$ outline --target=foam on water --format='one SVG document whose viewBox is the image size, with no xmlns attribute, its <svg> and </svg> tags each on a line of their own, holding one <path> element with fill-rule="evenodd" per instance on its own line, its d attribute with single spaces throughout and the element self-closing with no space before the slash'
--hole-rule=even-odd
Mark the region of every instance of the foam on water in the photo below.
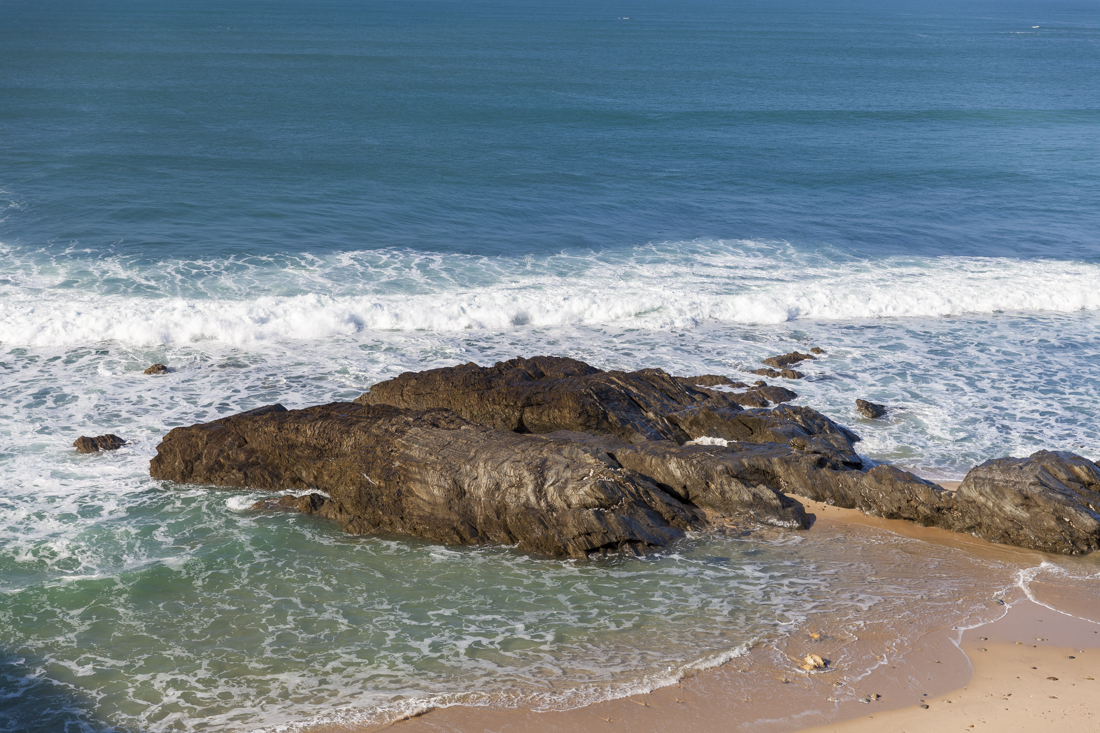
<svg viewBox="0 0 1100 733">
<path fill-rule="evenodd" d="M 779 644 L 789 631 L 824 618 L 856 635 L 880 634 L 891 656 L 927 620 L 983 613 L 989 598 L 1017 582 L 1012 564 L 976 567 L 958 553 L 864 530 L 814 539 L 775 529 L 692 538 L 654 557 L 581 565 L 520 556 L 508 549 L 445 548 L 421 542 L 349 537 L 313 518 L 250 511 L 260 494 L 165 486 L 148 478 L 148 461 L 166 430 L 279 401 L 289 408 L 356 396 L 372 384 L 403 371 L 545 353 L 578 357 L 603 368 L 661 367 L 678 374 L 718 373 L 741 379 L 766 356 L 820 344 L 828 355 L 799 365 L 808 378 L 788 384 L 812 405 L 864 435 L 863 454 L 916 466 L 927 474 L 955 478 L 980 459 L 1063 447 L 1097 459 L 1100 322 L 1085 285 L 1093 264 L 939 259 L 868 263 L 776 244 L 699 242 L 600 254 L 519 260 L 400 253 L 152 265 L 114 259 L 40 258 L 16 250 L 0 299 L 4 337 L 0 385 L 0 581 L 1 695 L 16 702 L 0 728 L 169 731 L 292 727 L 327 721 L 376 722 L 451 703 L 561 707 L 651 689 L 698 667 L 727 662 L 750 646 Z M 83 456 L 71 450 L 75 436 L 108 432 L 130 441 L 118 452 Z M 856 677 L 878 662 L 841 644 L 833 654 Z M 893 407 L 887 420 L 866 421 L 853 410 L 856 395 Z M 396 328 L 323 313 L 370 308 Z M 152 378 L 140 370 L 159 360 L 177 371 Z M 892 583 L 916 558 L 926 574 Z M 767 317 L 743 316 L 754 297 Z M 972 309 L 981 312 L 943 317 L 938 309 Z M 983 312 L 1010 303 L 1014 312 Z"/>
<path fill-rule="evenodd" d="M 438 255 L 398 250 L 354 252 L 322 257 L 309 254 L 143 263 L 131 257 L 70 251 L 61 255 L 6 247 L 1 253 L 12 263 L 0 285 L 0 342 L 13 345 L 64 346 L 110 340 L 135 345 L 178 344 L 207 340 L 236 344 L 289 339 L 354 338 L 380 330 L 449 332 L 543 327 L 616 325 L 652 329 L 688 328 L 707 323 L 752 324 L 863 319 L 937 317 L 1006 312 L 1061 313 L 1100 309 L 1100 263 L 965 257 L 898 257 L 870 260 L 854 258 L 833 250 L 805 252 L 784 243 L 715 240 L 661 244 L 584 255 L 568 254 L 523 258 Z"/>
</svg>

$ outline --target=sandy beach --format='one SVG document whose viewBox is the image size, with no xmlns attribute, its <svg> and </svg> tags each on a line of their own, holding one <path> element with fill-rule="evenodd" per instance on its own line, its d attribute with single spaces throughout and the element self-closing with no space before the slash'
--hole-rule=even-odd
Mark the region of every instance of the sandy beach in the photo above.
<svg viewBox="0 0 1100 733">
<path fill-rule="evenodd" d="M 1047 582 L 1033 601 L 1022 590 L 1006 599 L 1004 608 L 974 628 L 941 628 L 920 637 L 910 648 L 857 679 L 844 679 L 832 674 L 800 674 L 796 664 L 812 639 L 793 640 L 787 647 L 791 663 L 788 675 L 754 651 L 723 666 L 702 671 L 674 686 L 573 710 L 548 712 L 455 706 L 436 710 L 386 727 L 399 733 L 446 732 L 457 733 L 487 732 L 623 730 L 704 733 L 723 731 L 835 731 L 839 733 L 888 730 L 909 732 L 959 730 L 1031 731 L 1056 728 L 1067 731 L 1096 730 L 1100 687 L 1100 617 L 1090 591 Z M 865 525 L 932 543 L 945 544 L 999 560 L 1014 556 L 1022 566 L 1038 566 L 1044 555 L 991 544 L 972 537 L 874 517 L 801 499 L 818 518 L 809 532 L 835 530 L 844 525 Z M 378 728 L 325 728 L 319 730 L 364 732 Z"/>
</svg>

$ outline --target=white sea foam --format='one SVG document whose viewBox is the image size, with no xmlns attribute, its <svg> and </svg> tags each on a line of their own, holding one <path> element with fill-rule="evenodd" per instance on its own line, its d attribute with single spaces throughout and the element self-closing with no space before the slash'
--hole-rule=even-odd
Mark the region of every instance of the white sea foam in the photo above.
<svg viewBox="0 0 1100 733">
<path fill-rule="evenodd" d="M 689 243 L 680 248 L 639 248 L 628 255 L 542 258 L 528 262 L 393 253 L 267 262 L 204 263 L 206 277 L 190 282 L 181 264 L 142 268 L 117 260 L 82 266 L 93 276 L 75 274 L 63 260 L 19 266 L 0 289 L 0 314 L 17 304 L 33 319 L 80 302 L 93 309 L 50 335 L 63 345 L 8 346 L 0 358 L 0 431 L 13 449 L 0 451 L 0 466 L 8 480 L 0 501 L 0 630 L 45 659 L 44 674 L 71 680 L 78 669 L 129 670 L 126 689 L 140 691 L 145 708 L 122 715 L 134 698 L 91 675 L 79 677 L 82 694 L 137 729 L 164 730 L 186 709 L 185 729 L 288 725 L 337 708 L 353 719 L 374 721 L 452 702 L 562 707 L 674 682 L 683 665 L 717 663 L 750 638 L 768 638 L 821 612 L 859 624 L 913 612 L 957 614 L 957 600 L 937 574 L 908 587 L 887 587 L 888 567 L 831 566 L 833 545 L 818 546 L 812 536 L 777 535 L 761 553 L 736 539 L 690 537 L 667 556 L 603 568 L 525 558 L 506 549 L 472 550 L 349 536 L 310 518 L 246 510 L 261 494 L 178 487 L 149 479 L 147 463 L 167 430 L 277 401 L 291 408 L 354 396 L 376 381 L 407 370 L 541 353 L 573 355 L 605 368 L 663 367 L 677 374 L 718 373 L 741 379 L 766 356 L 820 344 L 829 353 L 801 366 L 800 400 L 855 428 L 865 439 L 860 449 L 875 457 L 951 472 L 991 457 L 1050 446 L 1094 456 L 1100 349 L 1094 312 L 809 322 L 799 313 L 775 326 L 696 320 L 694 329 L 662 330 L 675 307 L 765 292 L 778 299 L 813 286 L 825 292 L 831 272 L 854 293 L 860 278 L 885 290 L 888 279 L 865 263 L 803 254 L 782 246 Z M 300 304 L 298 319 L 336 303 L 373 299 L 398 312 L 410 302 L 431 316 L 429 303 L 505 296 L 552 303 L 575 279 L 592 299 L 643 295 L 667 306 L 615 319 L 593 312 L 560 326 L 484 325 L 377 331 L 353 323 L 346 332 L 320 322 L 293 330 L 275 316 L 249 331 L 236 310 L 265 303 Z M 1016 261 L 953 261 L 972 284 L 1041 277 Z M 919 291 L 948 260 L 890 262 L 897 289 Z M 131 442 L 123 451 L 79 457 L 70 447 L 76 435 L 115 432 Z M 189 314 L 201 311 L 238 335 L 181 343 Z M 92 345 L 113 326 L 93 322 L 112 313 L 125 328 L 164 328 L 151 342 L 137 334 Z M 863 421 L 853 409 L 856 393 L 895 407 L 891 421 Z M 111 658 L 113 630 L 144 641 L 129 660 Z M 178 369 L 166 377 L 144 377 L 140 370 L 157 360 Z M 1058 277 L 1091 272 L 1086 265 L 1046 263 Z M 817 278 L 808 283 L 780 277 L 782 261 Z M 838 572 L 874 585 L 836 592 Z M 60 632 L 47 628 L 50 616 L 71 619 Z M 248 673 L 212 677 L 211 664 Z M 250 642 L 237 649 L 222 642 L 236 634 Z M 178 314 L 155 315 L 170 303 L 184 303 Z M 133 312 L 108 309 L 129 302 Z M 912 563 L 909 546 L 898 561 Z"/>
<path fill-rule="evenodd" d="M 706 436 L 697 438 L 687 443 L 689 445 L 720 446 L 724 447 L 728 445 L 729 441 L 725 439 L 721 438 Z"/>
<path fill-rule="evenodd" d="M 1024 312 L 1068 312 L 1100 309 L 1100 265 L 1077 262 L 952 257 L 861 260 L 834 254 L 807 253 L 772 243 L 709 241 L 657 245 L 583 256 L 564 254 L 541 258 L 496 258 L 389 251 L 242 260 L 169 262 L 143 266 L 112 258 L 89 261 L 6 251 L 16 262 L 0 291 L 0 342 L 12 345 L 59 346 L 113 341 L 137 345 L 178 344 L 208 340 L 237 344 L 284 340 L 351 338 L 377 331 L 431 332 L 504 331 L 535 327 L 622 325 L 655 329 L 687 328 L 706 323 L 777 324 L 786 322 L 956 316 L 969 313 Z"/>
</svg>

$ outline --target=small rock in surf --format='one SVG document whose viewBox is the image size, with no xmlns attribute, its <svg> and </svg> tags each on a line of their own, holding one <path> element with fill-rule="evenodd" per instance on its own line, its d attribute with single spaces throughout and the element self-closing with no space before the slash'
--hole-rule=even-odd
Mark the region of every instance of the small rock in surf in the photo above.
<svg viewBox="0 0 1100 733">
<path fill-rule="evenodd" d="M 104 451 L 115 450 L 126 444 L 126 441 L 116 435 L 110 434 L 95 437 L 81 436 L 72 444 L 79 453 L 92 453 L 100 451 Z"/>
<path fill-rule="evenodd" d="M 856 400 L 857 411 L 864 416 L 871 419 L 878 419 L 884 417 L 887 413 L 887 409 L 885 405 L 875 403 L 861 399 Z"/>
</svg>

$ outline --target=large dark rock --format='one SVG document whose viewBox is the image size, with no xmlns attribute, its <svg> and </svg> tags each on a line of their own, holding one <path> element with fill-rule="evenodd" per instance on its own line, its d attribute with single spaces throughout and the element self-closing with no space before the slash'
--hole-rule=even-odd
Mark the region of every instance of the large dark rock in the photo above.
<svg viewBox="0 0 1100 733">
<path fill-rule="evenodd" d="M 107 434 L 101 436 L 93 437 L 81 436 L 75 441 L 73 445 L 79 453 L 92 453 L 100 451 L 107 451 L 116 450 L 127 443 L 125 440 L 114 434 Z"/>
<path fill-rule="evenodd" d="M 766 419 L 754 411 L 744 422 L 736 418 L 744 406 L 763 407 L 797 397 L 792 391 L 760 382 L 743 394 L 717 390 L 721 379 L 714 376 L 678 378 L 656 368 L 632 372 L 602 371 L 573 359 L 543 356 L 498 363 L 489 368 L 471 364 L 402 375 L 375 385 L 355 401 L 361 404 L 387 404 L 408 409 L 446 408 L 469 420 L 500 430 L 534 434 L 564 431 L 612 435 L 632 443 L 668 439 L 680 444 L 692 439 L 709 436 L 745 441 L 789 441 L 796 438 L 820 452 L 830 445 L 834 459 L 856 467 L 860 464 L 852 445 L 859 437 L 811 409 L 791 414 L 786 407 L 777 408 Z M 779 425 L 797 415 L 788 429 Z M 802 439 L 828 433 L 820 441 Z M 753 428 L 764 420 L 770 429 Z"/>
<path fill-rule="evenodd" d="M 662 547 L 713 517 L 735 517 L 794 529 L 809 524 L 801 505 L 784 495 L 790 493 L 875 515 L 974 534 L 996 542 L 1059 553 L 1082 554 L 1100 547 L 1100 466 L 1074 454 L 1039 452 L 1026 459 L 998 459 L 974 468 L 954 493 L 887 464 L 866 469 L 852 447 L 858 436 L 810 408 L 787 405 L 746 409 L 736 400 L 777 389 L 760 382 L 751 388 L 719 376 L 673 377 L 660 370 L 606 373 L 575 360 L 536 356 L 482 368 L 473 364 L 404 375 L 375 386 L 356 401 L 288 411 L 277 405 L 168 433 L 150 467 L 152 476 L 179 482 L 306 493 L 263 500 L 257 507 L 283 508 L 333 519 L 351 533 L 396 533 L 455 543 L 501 543 L 548 555 L 581 556 L 612 550 Z"/>
<path fill-rule="evenodd" d="M 578 557 L 611 550 L 662 547 L 715 517 L 735 517 L 794 529 L 809 525 L 802 506 L 784 494 L 790 493 L 879 516 L 973 534 L 993 541 L 1057 553 L 1080 554 L 1100 548 L 1100 466 L 1073 454 L 1041 451 L 1026 459 L 998 459 L 974 468 L 955 492 L 885 464 L 861 471 L 837 457 L 850 442 L 841 429 L 808 408 L 786 406 L 772 410 L 737 410 L 724 414 L 702 405 L 671 415 L 672 423 L 714 436 L 700 444 L 665 440 L 629 442 L 617 436 L 561 431 L 532 436 L 476 425 L 446 410 L 411 411 L 384 405 L 337 403 L 290 412 L 276 405 L 200 425 L 175 429 L 166 436 L 149 468 L 155 478 L 232 487 L 308 492 L 261 501 L 257 507 L 284 508 L 334 519 L 351 533 L 395 533 L 454 543 L 500 543 L 543 554 Z"/>
<path fill-rule="evenodd" d="M 973 533 L 995 542 L 1066 554 L 1082 554 L 1100 549 L 1100 466 L 1082 457 L 1068 452 L 1039 451 L 1026 458 L 1004 458 L 988 461 L 970 470 L 958 490 L 958 503 L 975 507 L 975 511 L 960 522 L 957 529 Z"/>
<path fill-rule="evenodd" d="M 143 371 L 143 374 L 148 375 L 158 375 L 171 373 L 172 369 L 165 365 L 160 363 L 157 363 L 152 365 Z"/>
<path fill-rule="evenodd" d="M 149 467 L 152 477 L 180 482 L 281 491 L 294 490 L 314 492 L 304 497 L 286 497 L 264 503 L 335 519 L 350 533 L 391 533 L 417 536 L 450 543 L 515 545 L 521 549 L 555 556 L 584 556 L 597 551 L 661 547 L 682 536 L 685 530 L 704 527 L 707 512 L 743 517 L 787 527 L 808 526 L 802 506 L 766 487 L 741 485 L 714 475 L 699 505 L 685 495 L 663 489 L 651 477 L 619 463 L 601 447 L 559 436 L 535 437 L 478 426 L 446 410 L 408 411 L 389 406 L 334 403 L 290 412 L 276 405 L 204 424 L 174 429 L 165 437 Z M 674 455 L 668 461 L 684 460 L 675 442 L 660 443 Z"/>
</svg>

